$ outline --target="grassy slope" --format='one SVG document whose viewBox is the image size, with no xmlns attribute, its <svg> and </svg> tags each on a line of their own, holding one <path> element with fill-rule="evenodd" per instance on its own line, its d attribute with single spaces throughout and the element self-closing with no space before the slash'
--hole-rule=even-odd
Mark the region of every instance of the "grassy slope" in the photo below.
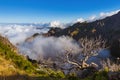
<svg viewBox="0 0 120 80">
<path fill-rule="evenodd" d="M 46 68 L 39 68 L 39 69 L 38 71 L 38 66 L 34 64 L 33 64 L 26 59 L 21 55 L 20 56 L 17 52 L 17 49 L 5 38 L 0 36 L 0 80 L 108 80 L 107 73 L 107 71 L 99 72 L 98 72 L 93 75 L 86 77 L 88 78 L 82 79 L 75 77 L 75 75 L 71 75 L 70 77 L 70 75 L 65 77 L 63 73 L 60 71 L 54 71 L 50 69 Z"/>
<path fill-rule="evenodd" d="M 9 40 L 1 36 L 0 37 L 0 80 L 4 79 L 4 78 L 8 80 L 10 79 L 11 80 L 14 78 L 14 80 L 22 80 L 20 79 L 24 80 L 28 80 L 28 79 L 30 80 L 43 79 L 43 80 L 47 78 L 47 80 L 52 78 L 55 79 L 53 78 L 58 79 L 64 77 L 63 73 L 59 71 L 56 71 L 56 72 L 50 69 L 38 68 L 37 64 L 33 64 L 26 59 L 26 58 L 21 55 L 17 53 L 17 49 L 9 42 Z"/>
</svg>

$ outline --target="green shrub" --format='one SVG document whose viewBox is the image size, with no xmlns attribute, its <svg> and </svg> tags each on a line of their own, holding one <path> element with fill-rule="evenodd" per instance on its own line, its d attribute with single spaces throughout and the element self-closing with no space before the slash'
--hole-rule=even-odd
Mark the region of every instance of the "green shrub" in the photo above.
<svg viewBox="0 0 120 80">
<path fill-rule="evenodd" d="M 108 72 L 104 71 L 99 71 L 101 72 L 97 72 L 94 76 L 94 78 L 93 76 L 94 80 L 108 80 Z"/>
</svg>

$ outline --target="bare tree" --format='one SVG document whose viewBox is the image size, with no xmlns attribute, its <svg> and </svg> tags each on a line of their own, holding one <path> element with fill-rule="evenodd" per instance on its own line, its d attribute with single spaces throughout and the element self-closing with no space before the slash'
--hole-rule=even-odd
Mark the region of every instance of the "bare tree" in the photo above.
<svg viewBox="0 0 120 80">
<path fill-rule="evenodd" d="M 70 72 L 72 70 L 78 70 L 76 69 L 82 70 L 87 69 L 91 67 L 97 68 L 99 66 L 93 62 L 92 62 L 88 64 L 87 62 L 89 58 L 96 55 L 99 51 L 100 50 L 104 48 L 105 48 L 106 41 L 102 40 L 101 37 L 94 39 L 88 39 L 87 37 L 85 38 L 81 38 L 79 41 L 80 45 L 81 43 L 81 48 L 79 49 L 81 49 L 79 53 L 78 54 L 74 54 L 73 50 L 74 51 L 75 50 L 68 48 L 64 48 L 65 50 L 64 54 L 59 54 L 59 52 L 57 58 L 56 56 L 56 61 L 51 62 L 53 63 L 53 68 L 56 69 L 60 69 L 64 71 L 64 70 L 68 70 Z M 83 55 L 83 58 L 79 59 L 78 61 L 77 57 L 78 59 L 78 55 Z M 68 68 L 62 67 L 67 64 L 66 63 L 70 64 L 70 67 L 66 67 Z M 51 63 L 50 65 L 52 65 Z"/>
<path fill-rule="evenodd" d="M 95 38 L 91 39 L 86 38 L 88 37 L 84 38 L 81 38 L 79 41 L 82 46 L 83 50 L 82 53 L 86 56 L 92 56 L 96 54 L 97 53 L 99 53 L 97 52 L 106 47 L 105 44 L 106 46 L 106 41 L 102 40 L 101 36 L 98 37 L 100 38 L 93 39 Z"/>
<path fill-rule="evenodd" d="M 72 53 L 72 49 L 70 50 L 71 49 L 66 49 L 66 53 L 64 55 L 60 56 L 59 55 L 59 60 L 61 56 L 61 63 L 63 59 L 63 63 L 65 63 L 65 62 L 73 65 L 71 69 L 77 68 L 81 69 L 79 70 L 85 69 L 89 67 L 98 67 L 98 65 L 93 62 L 92 61 L 89 65 L 87 62 L 87 60 L 91 57 L 96 55 L 101 49 L 105 48 L 106 41 L 102 40 L 101 37 L 94 39 L 88 39 L 87 37 L 85 38 L 81 38 L 79 41 L 82 47 L 82 50 L 80 54 L 82 54 L 84 57 L 78 61 L 79 60 L 74 59 L 77 58 L 73 56 L 75 55 Z"/>
</svg>

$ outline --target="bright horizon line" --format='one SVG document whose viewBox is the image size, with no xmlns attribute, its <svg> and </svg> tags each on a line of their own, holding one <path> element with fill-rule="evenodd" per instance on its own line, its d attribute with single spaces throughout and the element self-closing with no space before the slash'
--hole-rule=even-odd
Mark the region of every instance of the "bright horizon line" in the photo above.
<svg viewBox="0 0 120 80">
<path fill-rule="evenodd" d="M 62 23 L 71 23 L 77 21 L 79 19 L 84 19 L 86 21 L 91 18 L 96 17 L 94 18 L 98 18 L 98 19 L 95 20 L 99 20 L 100 15 L 102 14 L 100 13 L 103 13 L 105 16 L 106 17 L 110 15 L 113 15 L 119 12 L 120 10 L 120 9 L 116 9 L 118 10 L 114 10 L 107 12 L 108 11 L 105 12 L 101 12 L 87 17 L 80 17 L 73 20 L 72 19 L 67 21 L 67 22 L 59 20 L 53 20 L 44 22 L 43 20 L 43 22 L 41 21 L 42 22 L 38 21 L 34 22 L 36 21 L 30 22 L 0 22 L 0 24 L 42 24 L 54 22 L 54 21 Z M 63 18 L 63 20 L 64 20 L 64 19 Z"/>
</svg>

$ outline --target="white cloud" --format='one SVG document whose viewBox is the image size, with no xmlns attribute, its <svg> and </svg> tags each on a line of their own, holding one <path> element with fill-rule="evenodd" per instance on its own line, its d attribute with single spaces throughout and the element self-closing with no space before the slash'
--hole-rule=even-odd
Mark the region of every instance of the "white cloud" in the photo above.
<svg viewBox="0 0 120 80">
<path fill-rule="evenodd" d="M 43 23 L 29 24 L 0 24 L 0 34 L 8 38 L 10 41 L 11 42 L 15 45 L 18 43 L 21 43 L 25 41 L 25 39 L 31 36 L 36 33 L 46 33 L 49 29 L 51 27 L 56 27 L 65 28 L 65 27 L 70 25 L 68 24 L 63 24 L 59 22 L 55 21 L 51 22 L 50 24 L 48 23 Z"/>
<path fill-rule="evenodd" d="M 0 34 L 1 34 L 6 37 L 8 37 L 9 41 L 10 40 L 15 46 L 17 42 L 18 43 L 24 42 L 25 39 L 31 36 L 35 33 L 43 33 L 48 31 L 48 29 L 37 29 L 36 26 L 28 25 L 24 25 L 20 24 L 22 25 L 18 24 L 20 25 L 12 24 L 3 24 L 1 25 L 0 26 Z"/>
<path fill-rule="evenodd" d="M 53 60 L 59 56 L 62 55 L 64 55 L 66 51 L 67 50 L 65 49 L 70 50 L 72 49 L 71 53 L 72 53 L 76 54 L 80 52 L 80 48 L 78 44 L 78 43 L 71 38 L 63 36 L 63 37 L 56 38 L 54 37 L 44 37 L 40 36 L 36 38 L 32 41 L 30 42 L 24 42 L 24 43 L 19 45 L 19 48 L 22 54 L 26 55 L 30 55 L 28 56 L 33 59 L 38 60 L 38 61 L 42 59 L 46 59 L 51 58 Z"/>
<path fill-rule="evenodd" d="M 90 17 L 89 17 L 87 21 L 89 22 L 94 21 L 95 21 L 97 17 L 98 16 L 94 15 Z"/>
<path fill-rule="evenodd" d="M 50 26 L 53 27 L 59 27 L 60 26 L 60 22 L 58 21 L 52 21 L 51 23 L 50 21 Z"/>
<path fill-rule="evenodd" d="M 70 25 L 66 23 L 62 23 L 59 21 L 53 21 L 49 23 L 50 28 L 51 27 L 54 27 L 65 28 Z"/>
<path fill-rule="evenodd" d="M 101 12 L 100 14 L 100 18 L 104 18 L 110 16 L 111 16 L 118 13 L 120 10 L 115 10 L 117 11 L 108 12 L 104 13 L 106 12 Z"/>
<path fill-rule="evenodd" d="M 82 18 L 77 19 L 75 22 L 74 20 L 75 23 L 78 22 L 82 23 L 86 20 Z"/>
<path fill-rule="evenodd" d="M 115 10 L 117 11 L 105 12 L 101 12 L 98 16 L 94 15 L 87 18 L 88 19 L 78 18 L 77 20 L 73 21 L 74 23 L 73 24 L 77 22 L 81 22 L 80 23 L 87 21 L 88 22 L 93 22 L 93 21 L 105 18 L 109 16 L 111 16 L 118 13 L 120 10 Z"/>
</svg>

